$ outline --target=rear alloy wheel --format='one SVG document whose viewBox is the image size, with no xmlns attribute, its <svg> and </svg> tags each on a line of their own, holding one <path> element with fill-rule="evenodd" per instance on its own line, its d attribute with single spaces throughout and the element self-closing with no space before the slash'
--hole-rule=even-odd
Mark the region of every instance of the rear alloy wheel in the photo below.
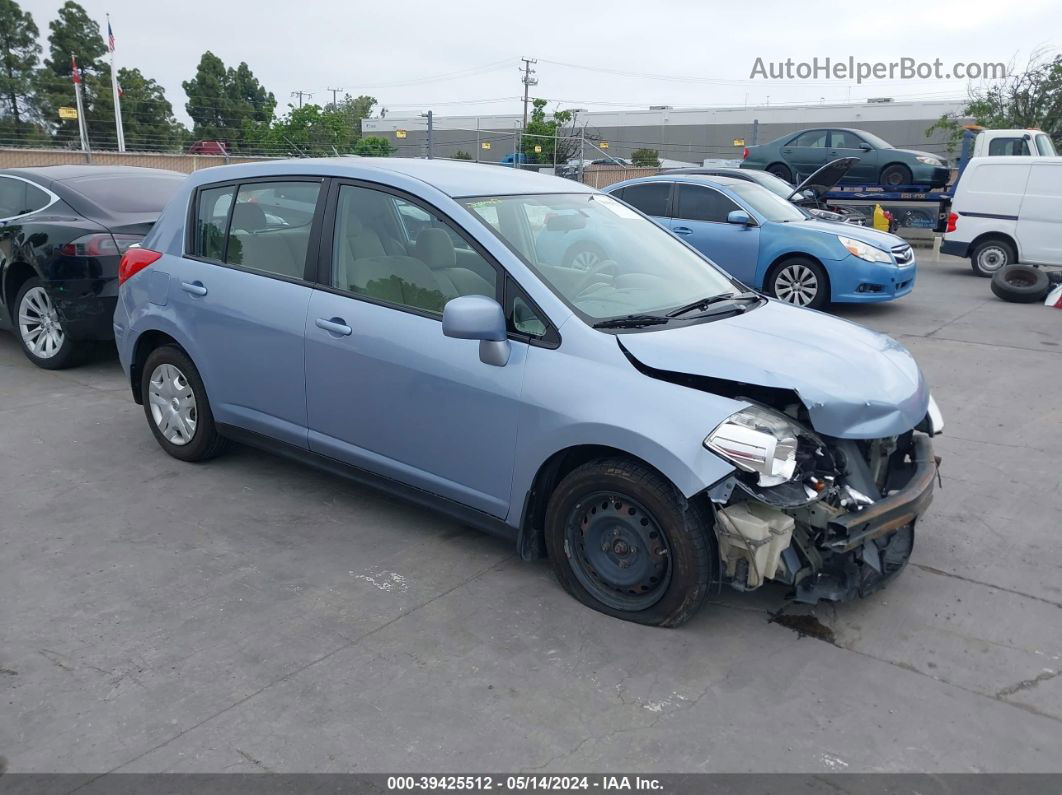
<svg viewBox="0 0 1062 795">
<path fill-rule="evenodd" d="M 224 439 L 218 434 L 203 384 L 197 369 L 188 356 L 176 345 L 165 345 L 151 352 L 142 368 L 141 395 L 146 417 L 153 434 L 162 448 L 173 457 L 186 461 L 201 461 L 215 456 L 223 447 Z"/>
<path fill-rule="evenodd" d="M 780 163 L 770 164 L 766 169 L 767 172 L 789 183 L 793 183 L 793 175 L 788 166 Z"/>
<path fill-rule="evenodd" d="M 636 462 L 622 459 L 606 459 L 583 464 L 565 477 L 550 496 L 545 523 L 546 547 L 554 572 L 565 589 L 583 603 L 608 615 L 644 624 L 675 627 L 689 619 L 701 605 L 713 580 L 716 555 L 708 536 L 712 532 L 711 517 L 698 501 L 685 502 L 672 485 L 657 473 Z"/>
<path fill-rule="evenodd" d="M 40 279 L 32 278 L 25 282 L 19 292 L 15 303 L 16 311 L 15 326 L 18 338 L 27 357 L 36 365 L 45 369 L 63 369 L 74 363 L 76 346 L 64 329 L 53 302 Z"/>
<path fill-rule="evenodd" d="M 829 301 L 829 290 L 826 275 L 822 267 L 810 259 L 800 258 L 787 261 L 775 269 L 766 288 L 770 294 L 782 301 L 798 306 L 819 309 L 823 308 Z"/>
<path fill-rule="evenodd" d="M 972 269 L 980 276 L 990 277 L 1009 265 L 1015 263 L 1017 259 L 1016 253 L 1013 247 L 1009 242 L 999 239 L 989 239 L 976 244 L 970 255 Z"/>
</svg>

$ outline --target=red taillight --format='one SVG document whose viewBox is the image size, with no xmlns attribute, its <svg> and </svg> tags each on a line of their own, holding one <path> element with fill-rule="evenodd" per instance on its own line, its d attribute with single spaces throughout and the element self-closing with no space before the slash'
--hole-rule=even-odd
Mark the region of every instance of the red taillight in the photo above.
<svg viewBox="0 0 1062 795">
<path fill-rule="evenodd" d="M 954 212 L 951 212 L 948 217 L 946 232 L 948 233 L 955 232 L 957 227 L 958 214 Z"/>
<path fill-rule="evenodd" d="M 118 284 L 122 284 L 137 273 L 160 258 L 163 254 L 149 249 L 134 247 L 127 250 L 123 255 L 118 268 Z"/>
<path fill-rule="evenodd" d="M 143 240 L 143 235 L 94 233 L 83 236 L 61 246 L 59 251 L 63 256 L 80 257 L 116 256 L 125 252 L 130 246 Z"/>
<path fill-rule="evenodd" d="M 749 156 L 749 150 L 746 146 L 743 150 L 743 160 L 747 160 Z"/>
</svg>

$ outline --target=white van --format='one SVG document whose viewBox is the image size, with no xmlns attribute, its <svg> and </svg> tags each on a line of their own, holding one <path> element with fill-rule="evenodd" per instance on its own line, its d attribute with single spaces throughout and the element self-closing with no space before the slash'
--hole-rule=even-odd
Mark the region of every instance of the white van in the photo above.
<svg viewBox="0 0 1062 795">
<path fill-rule="evenodd" d="M 1062 265 L 1062 157 L 995 156 L 971 159 L 958 183 L 941 248 L 942 253 L 970 258 L 974 272 L 989 277 L 1004 266 L 1018 261 L 1030 264 Z"/>
</svg>

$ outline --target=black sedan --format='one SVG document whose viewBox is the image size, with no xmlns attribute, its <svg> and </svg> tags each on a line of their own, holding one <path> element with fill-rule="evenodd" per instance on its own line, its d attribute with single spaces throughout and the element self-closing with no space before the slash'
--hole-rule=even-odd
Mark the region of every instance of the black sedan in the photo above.
<svg viewBox="0 0 1062 795">
<path fill-rule="evenodd" d="M 29 359 L 41 368 L 60 369 L 76 363 L 87 341 L 113 339 L 112 317 L 117 297 L 117 270 L 122 253 L 145 236 L 186 176 L 177 172 L 149 168 L 70 165 L 0 170 L 0 327 L 11 327 Z"/>
</svg>

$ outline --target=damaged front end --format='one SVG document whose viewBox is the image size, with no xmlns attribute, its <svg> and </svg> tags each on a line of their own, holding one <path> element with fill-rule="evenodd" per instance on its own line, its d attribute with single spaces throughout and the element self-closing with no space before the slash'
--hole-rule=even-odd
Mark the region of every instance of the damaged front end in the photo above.
<svg viewBox="0 0 1062 795">
<path fill-rule="evenodd" d="M 753 404 L 726 419 L 704 441 L 704 446 L 734 464 L 737 471 L 707 490 L 713 505 L 724 582 L 739 590 L 753 590 L 769 580 L 790 584 L 794 600 L 813 604 L 820 600 L 842 601 L 866 596 L 881 587 L 906 564 L 912 551 L 916 521 L 930 504 L 940 461 L 933 455 L 931 437 L 942 430 L 940 414 L 931 398 L 928 414 L 917 427 L 895 436 L 864 440 L 844 439 L 820 435 L 811 431 L 806 412 L 799 403 L 774 408 Z"/>
</svg>

